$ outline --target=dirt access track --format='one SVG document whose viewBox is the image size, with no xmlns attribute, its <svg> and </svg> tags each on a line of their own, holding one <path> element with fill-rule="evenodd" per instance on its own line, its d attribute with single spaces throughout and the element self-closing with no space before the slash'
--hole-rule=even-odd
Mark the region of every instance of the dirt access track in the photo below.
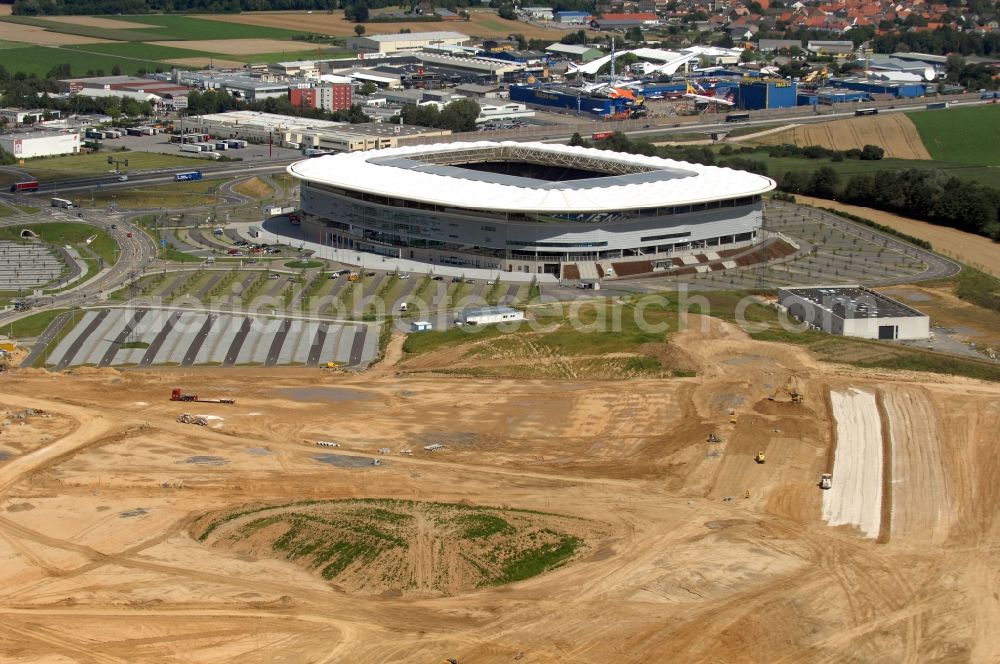
<svg viewBox="0 0 1000 664">
<path fill-rule="evenodd" d="M 716 320 L 693 318 L 694 326 L 672 338 L 700 372 L 694 378 L 624 381 L 495 381 L 406 372 L 407 360 L 357 376 L 293 369 L 85 371 L 66 376 L 22 369 L 5 379 L 0 396 L 9 411 L 32 406 L 54 414 L 46 441 L 17 447 L 0 465 L 0 662 L 438 662 L 448 658 L 480 663 L 728 662 L 1000 662 L 996 508 L 1000 495 L 1000 459 L 994 450 L 1000 423 L 1000 385 L 912 373 L 868 372 L 817 363 L 800 348 L 749 340 L 740 330 Z M 374 496 L 531 509 L 601 522 L 601 537 L 566 566 L 515 584 L 454 594 L 413 590 L 367 593 L 339 588 L 294 564 L 208 546 L 192 539 L 190 526 L 205 512 L 251 504 Z M 853 445 L 837 446 L 830 396 L 860 391 L 875 397 L 855 403 L 849 419 L 881 422 L 883 485 L 878 535 L 823 521 L 823 492 L 815 484 Z M 381 465 L 330 465 L 316 460 L 318 439 L 339 442 L 338 455 L 371 458 L 382 447 L 392 448 Z M 166 398 L 175 385 L 206 395 L 236 394 L 236 405 L 170 403 Z M 180 411 L 217 418 L 209 428 L 177 424 Z M 804 403 L 791 403 L 789 388 L 804 395 Z M 758 449 L 766 452 L 766 464 L 753 463 Z"/>
</svg>

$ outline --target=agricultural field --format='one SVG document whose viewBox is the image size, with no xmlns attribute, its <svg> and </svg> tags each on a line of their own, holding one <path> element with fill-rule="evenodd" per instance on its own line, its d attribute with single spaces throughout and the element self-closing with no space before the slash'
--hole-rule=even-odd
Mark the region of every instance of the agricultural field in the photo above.
<svg viewBox="0 0 1000 664">
<path fill-rule="evenodd" d="M 934 159 L 939 161 L 983 165 L 995 170 L 1000 166 L 1000 153 L 995 146 L 1000 145 L 1000 105 L 985 105 L 972 107 L 954 108 L 930 112 L 921 112 L 907 114 L 915 126 L 924 144 Z"/>
<path fill-rule="evenodd" d="M 292 41 L 291 38 L 311 32 L 308 28 L 294 31 L 233 23 L 228 24 L 180 15 L 156 15 L 119 18 L 80 17 L 4 17 L 0 22 L 0 40 L 10 46 L 4 48 L 4 65 L 10 70 L 43 75 L 59 64 L 70 63 L 74 75 L 82 76 L 87 71 L 109 71 L 117 65 L 125 73 L 169 69 L 171 65 L 202 66 L 210 63 L 227 66 L 239 66 L 249 61 L 264 62 L 313 57 L 320 53 L 329 57 L 343 52 L 326 45 L 317 48 L 306 41 Z"/>
<path fill-rule="evenodd" d="M 528 39 L 536 38 L 557 41 L 564 34 L 572 31 L 556 28 L 548 29 L 526 23 L 498 18 L 496 11 L 472 9 L 470 21 L 445 22 L 366 23 L 366 34 L 389 34 L 396 33 L 405 28 L 415 32 L 448 30 L 479 37 L 504 37 L 510 34 L 521 34 Z M 344 19 L 342 11 L 308 13 L 301 11 L 289 12 L 247 12 L 237 15 L 226 14 L 206 15 L 200 18 L 231 24 L 236 22 L 248 26 L 266 26 L 293 32 L 311 32 L 340 37 L 354 36 L 355 23 Z"/>
<path fill-rule="evenodd" d="M 791 144 L 801 147 L 816 145 L 836 150 L 861 149 L 868 144 L 883 147 L 887 158 L 914 160 L 927 160 L 931 158 L 909 116 L 899 113 L 850 118 L 828 122 L 801 125 L 754 138 L 747 138 L 748 142 L 761 145 L 774 145 Z M 926 112 L 915 115 L 931 115 Z"/>
</svg>

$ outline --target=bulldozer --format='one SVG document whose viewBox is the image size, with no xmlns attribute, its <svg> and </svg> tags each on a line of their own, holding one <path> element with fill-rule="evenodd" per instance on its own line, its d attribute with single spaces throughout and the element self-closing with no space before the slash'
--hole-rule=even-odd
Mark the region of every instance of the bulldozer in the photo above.
<svg viewBox="0 0 1000 664">
<path fill-rule="evenodd" d="M 763 450 L 759 450 L 755 456 L 754 461 L 758 464 L 764 464 L 766 459 L 765 458 L 765 453 Z"/>
<path fill-rule="evenodd" d="M 206 418 L 185 413 L 177 417 L 177 423 L 194 424 L 200 426 L 207 426 L 208 422 Z"/>
<path fill-rule="evenodd" d="M 819 486 L 822 489 L 827 490 L 832 488 L 832 474 L 828 473 L 822 474 L 820 479 Z"/>
</svg>

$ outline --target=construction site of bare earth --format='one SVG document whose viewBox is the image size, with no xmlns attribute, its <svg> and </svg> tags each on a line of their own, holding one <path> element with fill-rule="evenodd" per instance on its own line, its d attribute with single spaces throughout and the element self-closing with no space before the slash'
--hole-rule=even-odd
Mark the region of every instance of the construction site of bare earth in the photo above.
<svg viewBox="0 0 1000 664">
<path fill-rule="evenodd" d="M 665 378 L 504 380 L 454 374 L 454 348 L 408 357 L 398 336 L 389 343 L 382 362 L 356 374 L 285 368 L 75 369 L 71 374 L 24 369 L 4 375 L 0 460 L 0 659 L 3 663 L 242 662 L 246 663 L 513 662 L 1000 662 L 1000 523 L 1000 460 L 995 447 L 1000 424 L 1000 386 L 973 379 L 825 364 L 801 347 L 753 340 L 731 322 L 692 315 L 687 329 L 669 336 L 669 353 L 690 368 Z"/>
</svg>

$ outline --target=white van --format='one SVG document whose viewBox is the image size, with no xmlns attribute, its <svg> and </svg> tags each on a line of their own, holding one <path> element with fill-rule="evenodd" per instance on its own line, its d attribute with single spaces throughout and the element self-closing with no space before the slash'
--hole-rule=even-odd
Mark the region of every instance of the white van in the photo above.
<svg viewBox="0 0 1000 664">
<path fill-rule="evenodd" d="M 404 312 L 408 311 L 408 303 L 404 302 L 400 304 L 400 312 Z"/>
</svg>

